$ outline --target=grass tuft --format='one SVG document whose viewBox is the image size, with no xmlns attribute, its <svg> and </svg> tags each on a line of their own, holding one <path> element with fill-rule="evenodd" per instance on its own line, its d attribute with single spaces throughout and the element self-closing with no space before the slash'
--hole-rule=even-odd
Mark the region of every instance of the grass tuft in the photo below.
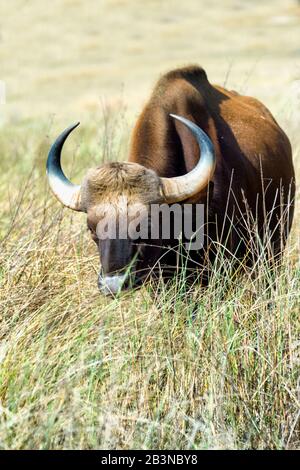
<svg viewBox="0 0 300 470">
<path fill-rule="evenodd" d="M 201 289 L 198 283 L 189 288 L 180 276 L 166 289 L 162 283 L 145 286 L 138 291 L 126 293 L 115 299 L 103 298 L 97 290 L 98 257 L 86 231 L 84 216 L 61 208 L 49 193 L 44 176 L 45 151 L 49 144 L 48 127 L 41 125 L 28 137 L 28 123 L 24 128 L 20 125 L 3 130 L 1 138 L 1 167 L 0 196 L 2 201 L 0 271 L 1 338 L 0 347 L 0 447 L 6 449 L 23 449 L 136 448 L 153 449 L 262 448 L 283 449 L 299 447 L 299 353 L 299 309 L 300 275 L 298 246 L 299 202 L 292 234 L 280 269 L 271 274 L 263 258 L 259 259 L 254 273 L 246 272 L 232 280 L 230 265 L 223 259 L 215 266 L 209 288 Z M 94 126 L 79 130 L 74 144 L 70 143 L 64 154 L 68 173 L 78 180 L 93 158 L 104 154 L 106 158 L 120 158 L 119 151 L 127 145 L 123 135 L 107 132 L 111 127 L 126 130 L 111 118 L 103 121 L 98 131 Z M 96 131 L 103 146 L 103 133 L 108 136 L 104 150 L 89 137 Z"/>
</svg>

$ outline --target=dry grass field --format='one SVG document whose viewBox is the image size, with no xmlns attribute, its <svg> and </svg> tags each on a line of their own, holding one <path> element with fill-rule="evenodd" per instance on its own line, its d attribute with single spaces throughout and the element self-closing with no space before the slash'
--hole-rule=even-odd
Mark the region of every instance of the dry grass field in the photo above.
<svg viewBox="0 0 300 470">
<path fill-rule="evenodd" d="M 97 448 L 142 449 L 277 449 L 300 448 L 300 337 L 299 192 L 293 228 L 281 270 L 271 274 L 262 258 L 258 261 L 254 275 L 246 274 L 228 285 L 230 266 L 220 271 L 217 266 L 208 289 L 188 288 L 181 276 L 169 287 L 150 285 L 113 299 L 102 297 L 97 290 L 98 255 L 86 229 L 85 216 L 62 208 L 50 193 L 45 176 L 45 162 L 50 144 L 62 129 L 80 119 L 81 125 L 68 142 L 64 154 L 64 169 L 72 179 L 79 182 L 86 169 L 103 161 L 126 159 L 130 131 L 138 113 L 160 74 L 173 67 L 197 62 L 206 69 L 210 81 L 256 97 L 267 105 L 291 139 L 298 181 L 300 176 L 300 4 L 293 0 L 226 0 L 222 1 L 180 0 L 55 0 L 48 2 L 22 0 L 0 1 L 0 80 L 6 84 L 6 104 L 0 104 L 0 286 L 0 449 L 93 449 Z"/>
</svg>

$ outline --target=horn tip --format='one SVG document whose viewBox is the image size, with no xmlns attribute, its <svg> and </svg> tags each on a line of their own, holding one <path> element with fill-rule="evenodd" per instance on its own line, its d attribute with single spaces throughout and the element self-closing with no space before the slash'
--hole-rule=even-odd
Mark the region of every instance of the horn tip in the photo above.
<svg viewBox="0 0 300 470">
<path fill-rule="evenodd" d="M 184 117 L 171 113 L 169 115 L 176 120 L 181 122 L 185 124 L 186 124 L 186 120 L 187 121 Z"/>
</svg>

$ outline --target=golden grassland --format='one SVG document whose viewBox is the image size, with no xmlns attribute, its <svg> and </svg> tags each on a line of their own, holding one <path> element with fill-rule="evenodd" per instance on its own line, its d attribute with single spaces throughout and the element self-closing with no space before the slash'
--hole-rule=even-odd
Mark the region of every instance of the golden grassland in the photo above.
<svg viewBox="0 0 300 470">
<path fill-rule="evenodd" d="M 270 272 L 263 258 L 258 260 L 255 270 L 231 282 L 230 266 L 225 260 L 216 266 L 208 289 L 186 287 L 183 276 L 179 276 L 167 290 L 163 283 L 147 286 L 114 299 L 102 297 L 97 290 L 98 255 L 86 229 L 85 216 L 61 208 L 48 190 L 45 175 L 45 161 L 49 146 L 57 132 L 74 120 L 82 119 L 82 126 L 73 135 L 64 152 L 64 169 L 75 181 L 79 181 L 87 168 L 102 161 L 126 158 L 130 131 L 138 111 L 160 73 L 172 67 L 196 61 L 206 68 L 210 80 L 258 97 L 268 105 L 291 139 L 298 181 L 300 177 L 299 111 L 300 107 L 300 7 L 293 1 L 230 1 L 190 2 L 147 0 L 142 2 L 54 0 L 47 8 L 44 2 L 14 0 L 8 3 L 0 0 L 5 12 L 0 21 L 0 79 L 6 82 L 6 105 L 1 107 L 0 148 L 1 251 L 0 261 L 0 447 L 5 449 L 114 448 L 177 449 L 218 448 L 299 448 L 300 391 L 299 312 L 300 299 L 299 238 L 299 192 L 293 229 L 281 269 L 274 274 Z"/>
</svg>

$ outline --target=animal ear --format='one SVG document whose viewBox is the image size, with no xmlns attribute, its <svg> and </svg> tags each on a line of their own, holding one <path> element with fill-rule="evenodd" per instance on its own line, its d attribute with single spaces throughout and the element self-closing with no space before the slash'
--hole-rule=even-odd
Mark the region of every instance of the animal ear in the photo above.
<svg viewBox="0 0 300 470">
<path fill-rule="evenodd" d="M 182 146 L 184 161 L 187 173 L 191 171 L 195 167 L 199 160 L 200 155 L 200 151 L 199 146 L 195 138 L 191 133 L 189 129 L 179 120 L 174 121 L 176 131 L 180 139 Z M 191 115 L 183 116 L 188 119 L 195 124 L 195 121 Z"/>
</svg>

